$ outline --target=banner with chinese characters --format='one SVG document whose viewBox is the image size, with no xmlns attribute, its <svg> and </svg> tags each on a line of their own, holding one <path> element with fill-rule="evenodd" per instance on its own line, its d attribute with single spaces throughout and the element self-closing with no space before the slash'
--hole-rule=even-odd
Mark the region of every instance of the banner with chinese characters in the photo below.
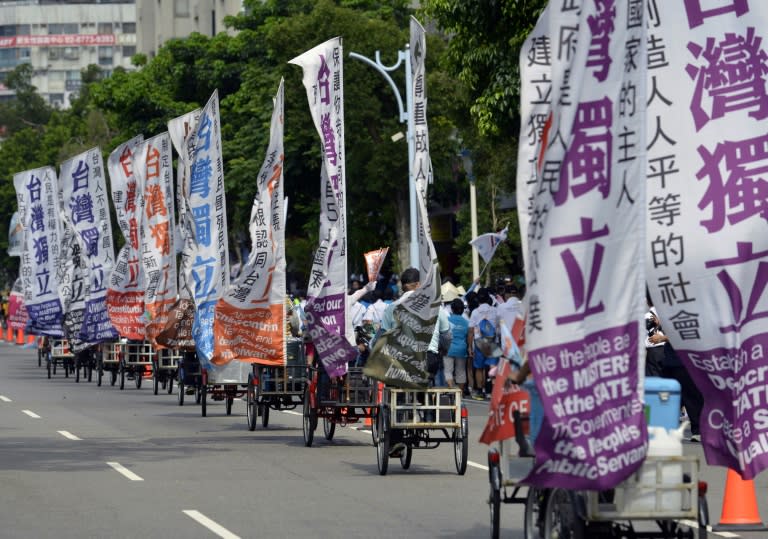
<svg viewBox="0 0 768 539">
<path fill-rule="evenodd" d="M 441 302 L 440 276 L 437 270 L 437 256 L 432 239 L 427 209 L 427 189 L 431 179 L 431 164 L 427 140 L 425 68 L 426 45 L 424 29 L 413 17 L 410 25 L 411 39 L 410 47 L 413 78 L 413 96 L 414 109 L 424 115 L 416 120 L 416 134 L 425 142 L 417 150 L 411 165 L 412 176 L 416 184 L 417 224 L 417 234 L 420 282 L 418 288 L 404 294 L 394 303 L 393 318 L 396 325 L 378 337 L 364 368 L 366 375 L 396 387 L 418 389 L 428 385 L 429 375 L 426 366 L 426 353 L 433 335 Z"/>
<path fill-rule="evenodd" d="M 648 48 L 648 182 L 646 255 L 649 290 L 664 331 L 701 392 L 706 396 L 700 420 L 703 446 L 708 464 L 726 466 L 740 472 L 745 479 L 752 479 L 768 467 L 768 287 L 768 138 L 765 121 L 768 117 L 768 28 L 768 3 L 756 0 L 736 0 L 713 2 L 690 0 L 683 3 L 651 2 Z"/>
<path fill-rule="evenodd" d="M 187 207 L 187 198 L 189 193 L 190 159 L 191 150 L 189 146 L 192 132 L 196 129 L 202 109 L 196 109 L 188 113 L 168 121 L 168 131 L 174 148 L 177 154 L 176 209 L 178 218 L 174 236 L 174 240 L 179 257 L 178 282 L 178 298 L 172 307 L 165 328 L 155 336 L 156 343 L 171 348 L 195 349 L 192 332 L 195 310 L 193 299 L 192 254 L 195 250 L 194 223 Z"/>
<path fill-rule="evenodd" d="M 23 230 L 23 248 L 21 256 L 20 272 L 24 293 L 24 302 L 28 316 L 28 333 L 58 337 L 62 336 L 62 325 L 63 311 L 58 292 L 56 272 L 60 250 L 60 234 L 58 213 L 57 182 L 55 171 L 51 166 L 18 173 L 13 176 L 21 225 Z"/>
<path fill-rule="evenodd" d="M 66 214 L 79 238 L 81 247 L 88 265 L 89 278 L 87 295 L 85 301 L 85 312 L 80 335 L 82 340 L 92 343 L 115 340 L 120 336 L 110 322 L 106 304 L 106 294 L 109 277 L 114 266 L 114 250 L 108 201 L 101 150 L 97 146 L 62 163 L 60 170 L 61 191 L 63 204 L 62 209 Z"/>
<path fill-rule="evenodd" d="M 143 212 L 140 223 L 141 264 L 144 277 L 144 301 L 147 319 L 146 324 L 146 339 L 156 344 L 156 335 L 163 330 L 167 324 L 170 311 L 177 298 L 176 252 L 174 245 L 174 206 L 173 173 L 170 136 L 165 132 L 139 144 L 133 159 L 135 174 L 140 178 L 139 182 L 143 187 Z"/>
<path fill-rule="evenodd" d="M 353 344 L 353 334 L 348 319 L 346 297 L 347 269 L 346 191 L 344 139 L 343 82 L 343 53 L 341 37 L 336 37 L 289 61 L 303 68 L 303 80 L 313 121 L 322 141 L 322 159 L 320 190 L 320 243 L 314 257 L 308 287 L 306 308 L 307 330 L 312 338 L 321 363 L 330 377 L 346 374 L 347 363 L 355 358 L 357 351 Z"/>
<path fill-rule="evenodd" d="M 20 219 L 20 215 L 18 211 L 15 211 L 12 216 L 9 223 L 9 233 L 7 254 L 10 256 L 21 256 L 23 251 L 23 231 Z"/>
<path fill-rule="evenodd" d="M 63 324 L 64 337 L 68 340 L 69 347 L 74 352 L 78 352 L 90 346 L 80 336 L 86 308 L 85 300 L 88 294 L 90 275 L 89 267 L 82 248 L 82 243 L 75 231 L 67 211 L 60 204 L 61 231 L 62 229 L 61 252 L 57 269 L 59 292 L 64 311 Z M 58 199 L 62 201 L 61 185 L 59 186 Z"/>
<path fill-rule="evenodd" d="M 143 212 L 144 188 L 140 177 L 136 172 L 133 161 L 137 148 L 143 140 L 143 136 L 139 135 L 117 146 L 108 159 L 108 168 L 111 184 L 111 193 L 119 227 L 125 239 L 125 243 L 118 254 L 115 266 L 110 276 L 106 297 L 107 309 L 111 323 L 122 337 L 135 340 L 145 339 L 144 294 L 144 282 L 140 259 L 141 245 L 141 225 Z"/>
<path fill-rule="evenodd" d="M 229 286 L 229 261 L 224 182 L 218 92 L 214 92 L 201 113 L 197 126 L 192 131 L 188 142 L 190 160 L 189 189 L 186 193 L 186 209 L 191 217 L 194 246 L 191 256 L 191 272 L 195 307 L 196 311 L 193 326 L 193 335 L 199 359 L 205 365 L 209 366 L 214 350 L 213 328 L 215 304 Z"/>
<path fill-rule="evenodd" d="M 243 269 L 217 305 L 214 324 L 215 348 L 213 363 L 228 369 L 250 368 L 252 362 L 269 365 L 284 365 L 286 361 L 285 348 L 285 312 L 286 290 L 283 205 L 283 133 L 284 86 L 282 80 L 275 98 L 271 125 L 269 146 L 257 179 L 257 191 L 252 208 L 250 223 L 251 250 Z"/>
<path fill-rule="evenodd" d="M 603 490 L 617 485 L 641 466 L 647 450 L 647 435 L 642 400 L 642 370 L 644 366 L 644 334 L 640 333 L 644 310 L 645 274 L 643 264 L 645 180 L 645 20 L 642 2 L 583 1 L 579 10 L 569 3 L 549 3 L 550 36 L 557 36 L 557 51 L 553 51 L 551 119 L 546 120 L 542 138 L 547 140 L 533 191 L 527 230 L 529 254 L 526 270 L 528 313 L 526 332 L 527 358 L 544 407 L 544 419 L 535 444 L 535 463 L 525 482 L 541 487 Z M 517 183 L 526 185 L 530 168 L 523 169 Z M 522 125 L 520 139 L 525 141 L 528 126 Z"/>
</svg>

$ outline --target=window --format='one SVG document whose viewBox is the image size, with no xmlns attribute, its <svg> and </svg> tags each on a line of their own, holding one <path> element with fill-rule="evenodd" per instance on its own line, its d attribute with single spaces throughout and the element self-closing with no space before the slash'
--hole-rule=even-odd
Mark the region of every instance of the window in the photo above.
<svg viewBox="0 0 768 539">
<path fill-rule="evenodd" d="M 53 70 L 49 70 L 47 76 L 49 82 L 63 82 L 66 76 L 65 71 Z"/>
<path fill-rule="evenodd" d="M 79 27 L 78 23 L 68 23 L 56 24 L 52 23 L 48 25 L 48 35 L 69 34 L 79 34 Z"/>
<path fill-rule="evenodd" d="M 113 32 L 113 27 L 112 23 L 98 23 L 97 32 L 99 34 L 112 34 Z"/>
<path fill-rule="evenodd" d="M 113 61 L 113 47 L 109 46 L 98 46 L 98 64 L 103 66 L 104 65 L 112 65 Z"/>
<path fill-rule="evenodd" d="M 63 47 L 62 57 L 67 60 L 75 60 L 79 59 L 79 49 L 76 47 Z"/>
<path fill-rule="evenodd" d="M 56 48 L 57 47 L 53 47 L 48 49 L 48 59 L 51 60 L 59 60 L 61 57 L 62 49 Z"/>
<path fill-rule="evenodd" d="M 19 52 L 18 56 L 20 60 L 26 60 L 26 61 L 30 60 L 31 56 L 31 48 L 19 48 L 18 50 Z"/>
<path fill-rule="evenodd" d="M 189 17 L 190 13 L 189 6 L 189 0 L 174 0 L 174 13 L 176 17 Z"/>
<path fill-rule="evenodd" d="M 31 33 L 31 25 L 27 24 L 23 24 L 21 25 L 17 25 L 16 30 L 16 35 L 30 35 Z"/>
<path fill-rule="evenodd" d="M 76 70 L 70 70 L 66 72 L 66 80 L 75 80 L 80 81 L 81 79 L 81 72 Z"/>
<path fill-rule="evenodd" d="M 136 54 L 136 47 L 134 46 L 123 46 L 122 49 L 122 56 L 125 58 L 129 58 Z"/>
<path fill-rule="evenodd" d="M 15 67 L 17 64 L 17 53 L 16 49 L 8 48 L 10 49 L 0 49 L 0 67 Z"/>
<path fill-rule="evenodd" d="M 64 94 L 60 93 L 53 93 L 49 94 L 49 101 L 53 107 L 62 107 L 64 103 Z"/>
<path fill-rule="evenodd" d="M 131 23 L 124 22 L 122 25 L 122 32 L 126 34 L 135 34 L 136 32 L 136 23 L 130 22 Z"/>
<path fill-rule="evenodd" d="M 0 25 L 0 36 L 4 37 L 8 36 L 12 36 L 15 35 L 16 27 L 15 25 Z"/>
</svg>

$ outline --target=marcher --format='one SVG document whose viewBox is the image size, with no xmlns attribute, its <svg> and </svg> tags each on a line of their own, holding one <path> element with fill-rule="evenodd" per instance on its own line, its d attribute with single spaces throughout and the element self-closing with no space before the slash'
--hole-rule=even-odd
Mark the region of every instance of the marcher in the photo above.
<svg viewBox="0 0 768 539">
<path fill-rule="evenodd" d="M 469 341 L 468 337 L 469 331 L 469 324 L 467 319 L 463 315 L 465 308 L 463 301 L 457 297 L 450 304 L 451 313 L 448 318 L 451 334 L 451 342 L 447 353 L 443 358 L 444 375 L 447 386 L 451 388 L 457 386 L 464 390 L 467 379 L 467 360 Z"/>
<path fill-rule="evenodd" d="M 449 337 L 451 329 L 447 313 L 441 308 L 438 312 L 438 316 L 430 343 L 427 352 L 427 363 L 432 381 L 433 387 L 445 387 L 446 383 L 443 364 L 444 351 L 440 349 L 440 344 L 441 340 L 445 341 Z"/>
<path fill-rule="evenodd" d="M 471 313 L 469 323 L 470 355 L 473 361 L 475 389 L 472 398 L 476 400 L 485 400 L 487 393 L 488 369 L 498 363 L 498 357 L 488 357 L 478 347 L 479 339 L 495 339 L 498 334 L 498 314 L 496 308 L 492 306 L 492 299 L 487 288 L 481 288 L 477 293 L 478 307 Z"/>
</svg>

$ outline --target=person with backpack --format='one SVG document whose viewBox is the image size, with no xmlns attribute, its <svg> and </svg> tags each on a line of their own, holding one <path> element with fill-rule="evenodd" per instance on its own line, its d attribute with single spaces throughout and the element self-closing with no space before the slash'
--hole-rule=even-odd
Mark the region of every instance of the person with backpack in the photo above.
<svg viewBox="0 0 768 539">
<path fill-rule="evenodd" d="M 472 398 L 476 400 L 485 400 L 487 393 L 488 372 L 489 368 L 497 364 L 498 360 L 497 350 L 499 319 L 497 310 L 493 305 L 493 300 L 488 288 L 482 288 L 477 292 L 478 307 L 471 312 L 469 323 L 469 355 L 472 360 L 475 386 Z"/>
</svg>

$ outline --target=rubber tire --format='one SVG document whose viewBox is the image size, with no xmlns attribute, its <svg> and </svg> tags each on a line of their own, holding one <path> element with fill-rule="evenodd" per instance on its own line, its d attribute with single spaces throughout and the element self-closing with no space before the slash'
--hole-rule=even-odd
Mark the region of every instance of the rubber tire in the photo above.
<svg viewBox="0 0 768 539">
<path fill-rule="evenodd" d="M 165 387 L 166 390 L 169 395 L 173 393 L 173 385 L 174 377 L 169 375 L 166 382 Z"/>
<path fill-rule="evenodd" d="M 111 370 L 110 373 L 110 385 L 113 386 L 116 384 L 118 376 L 118 372 L 114 370 Z"/>
<path fill-rule="evenodd" d="M 47 362 L 47 377 L 49 380 L 52 376 L 52 364 L 51 366 L 52 361 L 49 359 Z"/>
<path fill-rule="evenodd" d="M 158 395 L 160 386 L 160 382 L 158 378 L 158 374 L 156 369 L 153 369 L 152 377 L 153 385 L 153 393 L 154 395 Z"/>
<path fill-rule="evenodd" d="M 183 406 L 184 405 L 184 401 L 186 389 L 184 385 L 183 381 L 180 380 L 177 385 L 177 401 L 179 406 Z"/>
<path fill-rule="evenodd" d="M 99 363 L 97 369 L 97 386 L 100 387 L 102 386 L 103 376 L 103 367 L 101 363 Z"/>
<path fill-rule="evenodd" d="M 707 527 L 709 524 L 709 513 L 708 504 L 706 496 L 699 495 L 698 506 L 699 504 L 698 531 L 698 539 L 707 539 Z"/>
<path fill-rule="evenodd" d="M 379 407 L 374 407 L 371 412 L 371 428 L 372 442 L 374 446 L 376 446 L 378 434 L 378 419 Z"/>
<path fill-rule="evenodd" d="M 379 475 L 386 475 L 388 468 L 389 461 L 390 439 L 391 434 L 388 426 L 386 423 L 388 416 L 387 412 L 384 410 L 380 410 L 378 414 L 379 424 L 378 428 L 379 436 L 376 445 L 377 459 L 377 463 Z"/>
<path fill-rule="evenodd" d="M 206 418 L 207 414 L 207 386 L 202 384 L 200 389 L 201 393 L 200 397 L 201 401 L 201 416 Z"/>
<path fill-rule="evenodd" d="M 119 385 L 119 389 L 124 391 L 126 374 L 125 371 L 125 367 L 121 364 L 120 363 L 119 372 L 119 379 L 120 377 Z"/>
<path fill-rule="evenodd" d="M 557 537 L 560 539 L 585 539 L 585 521 L 578 516 L 576 508 L 575 494 L 571 490 L 560 488 L 555 488 L 551 490 L 546 505 L 544 524 L 544 537 Z"/>
<path fill-rule="evenodd" d="M 262 427 L 267 428 L 269 424 L 270 412 L 270 407 L 266 404 L 260 404 L 259 407 L 259 413 L 262 419 Z"/>
<path fill-rule="evenodd" d="M 462 476 L 465 474 L 467 468 L 468 458 L 468 447 L 469 443 L 468 438 L 468 419 L 462 416 L 461 421 L 461 429 L 454 429 L 454 454 L 457 473 Z"/>
<path fill-rule="evenodd" d="M 336 427 L 336 423 L 330 418 L 324 417 L 323 420 L 323 428 L 325 439 L 329 441 L 333 439 L 335 432 Z"/>
<path fill-rule="evenodd" d="M 55 375 L 56 374 L 57 366 L 55 359 L 51 358 L 52 368 L 53 375 Z"/>
<path fill-rule="evenodd" d="M 233 397 L 226 397 L 225 403 L 226 413 L 227 416 L 231 416 L 232 410 L 234 399 Z"/>
<path fill-rule="evenodd" d="M 246 415 L 248 430 L 250 431 L 254 431 L 256 427 L 258 410 L 258 406 L 256 402 L 255 391 L 255 382 L 252 374 L 249 374 L 248 383 L 246 391 Z"/>
<path fill-rule="evenodd" d="M 201 404 L 202 396 L 202 386 L 198 383 L 195 390 L 195 404 Z"/>
<path fill-rule="evenodd" d="M 38 367 L 41 367 L 42 365 L 42 357 L 43 353 L 41 349 L 38 349 Z"/>
<path fill-rule="evenodd" d="M 401 452 L 400 458 L 400 462 L 402 469 L 407 470 L 410 468 L 412 459 L 413 449 L 411 445 L 406 445 L 405 450 Z"/>
<path fill-rule="evenodd" d="M 89 359 L 89 363 L 86 366 L 87 376 L 87 380 L 89 383 L 92 382 L 94 366 Z"/>
<path fill-rule="evenodd" d="M 548 498 L 549 490 L 531 486 L 528 490 L 524 511 L 524 539 L 539 539 L 543 537 L 544 531 L 542 527 L 543 523 L 541 512 L 546 510 L 546 506 Z"/>
<path fill-rule="evenodd" d="M 80 379 L 80 375 L 81 367 L 79 360 L 76 361 L 75 374 L 75 382 L 79 384 Z"/>
<path fill-rule="evenodd" d="M 70 371 L 69 366 L 67 359 L 63 359 L 62 361 L 62 365 L 64 370 L 65 378 L 69 378 Z"/>
<path fill-rule="evenodd" d="M 305 447 L 311 447 L 314 439 L 314 433 L 317 423 L 317 411 L 311 408 L 310 403 L 309 387 L 307 387 L 304 392 L 303 405 L 303 420 L 302 424 Z"/>
<path fill-rule="evenodd" d="M 144 373 L 144 367 L 142 366 L 137 368 L 134 372 L 134 377 L 135 385 L 136 389 L 140 389 L 142 385 L 142 381 Z"/>
<path fill-rule="evenodd" d="M 491 484 L 490 487 L 489 504 L 491 532 L 491 539 L 500 539 L 500 520 L 501 498 L 501 493 L 500 489 Z"/>
</svg>

